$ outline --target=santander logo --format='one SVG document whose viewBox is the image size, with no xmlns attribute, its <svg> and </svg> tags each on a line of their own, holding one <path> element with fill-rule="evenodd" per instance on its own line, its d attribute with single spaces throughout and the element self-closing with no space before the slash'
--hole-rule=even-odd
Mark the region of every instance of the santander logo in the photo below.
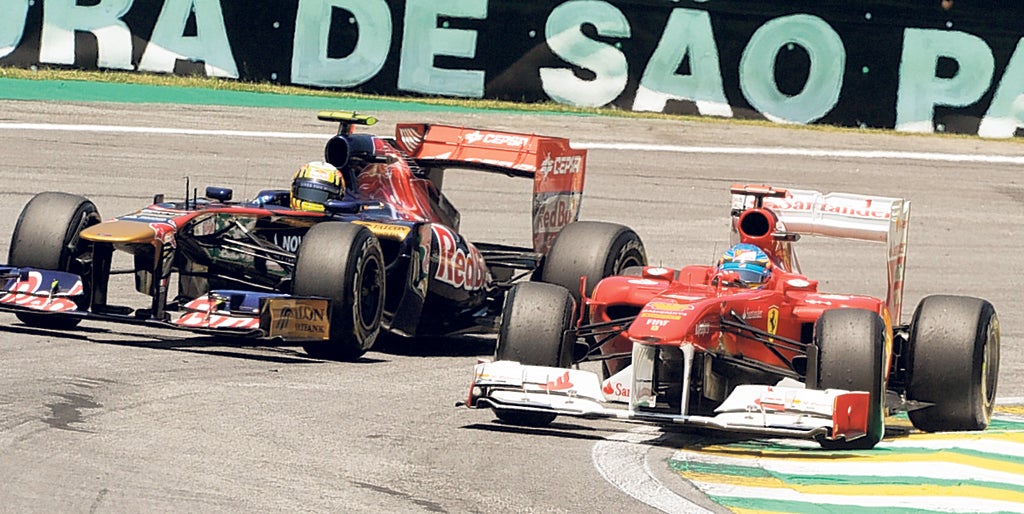
<svg viewBox="0 0 1024 514">
<path fill-rule="evenodd" d="M 773 209 L 791 211 L 811 211 L 817 208 L 820 212 L 837 214 L 855 217 L 879 219 L 887 219 L 891 218 L 891 212 L 882 208 L 874 208 L 870 200 L 865 201 L 862 207 L 845 203 L 817 204 L 812 201 L 808 201 L 788 199 L 766 198 L 764 202 L 765 206 Z"/>
<path fill-rule="evenodd" d="M 630 388 L 621 382 L 614 381 L 616 382 L 608 381 L 602 389 L 603 393 L 608 396 L 613 396 L 623 398 L 628 398 L 630 395 Z"/>
</svg>

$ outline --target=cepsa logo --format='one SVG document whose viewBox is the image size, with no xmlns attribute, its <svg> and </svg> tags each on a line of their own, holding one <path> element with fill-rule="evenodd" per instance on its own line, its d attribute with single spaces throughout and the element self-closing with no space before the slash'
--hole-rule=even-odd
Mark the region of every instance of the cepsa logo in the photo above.
<svg viewBox="0 0 1024 514">
<path fill-rule="evenodd" d="M 531 137 L 521 135 L 498 133 L 483 133 L 479 131 L 474 131 L 463 136 L 463 139 L 470 144 L 474 144 L 481 142 L 494 145 L 516 147 L 520 147 L 527 146 Z"/>
<path fill-rule="evenodd" d="M 552 158 L 549 153 L 542 162 L 540 172 L 546 176 L 550 174 L 559 175 L 580 173 L 582 166 L 582 157 L 578 155 L 572 156 L 559 156 Z"/>
<path fill-rule="evenodd" d="M 431 226 L 438 247 L 438 263 L 435 278 L 440 281 L 456 287 L 472 291 L 481 289 L 486 284 L 487 272 L 483 258 L 475 247 L 467 245 L 468 250 L 458 245 L 456 236 L 446 227 L 437 224 Z"/>
</svg>

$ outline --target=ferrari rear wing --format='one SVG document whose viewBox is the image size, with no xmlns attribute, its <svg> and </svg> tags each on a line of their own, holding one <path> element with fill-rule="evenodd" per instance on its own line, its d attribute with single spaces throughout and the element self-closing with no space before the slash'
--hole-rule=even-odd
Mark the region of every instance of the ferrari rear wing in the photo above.
<svg viewBox="0 0 1024 514">
<path fill-rule="evenodd" d="M 848 193 L 831 193 L 825 194 L 811 190 L 785 189 L 761 185 L 735 185 L 731 187 L 733 222 L 744 211 L 759 204 L 775 213 L 781 225 L 777 231 L 794 234 L 834 237 L 885 243 L 887 247 L 887 273 L 888 283 L 886 303 L 893 320 L 900 320 L 903 292 L 910 206 L 910 201 L 902 198 L 863 195 Z"/>
<path fill-rule="evenodd" d="M 586 150 L 572 149 L 568 139 L 552 137 L 431 124 L 398 124 L 396 128 L 396 142 L 403 151 L 423 167 L 446 168 L 454 167 L 501 173 L 511 176 L 533 178 L 533 247 L 536 252 L 546 253 L 558 232 L 566 225 L 578 219 L 585 176 Z"/>
</svg>

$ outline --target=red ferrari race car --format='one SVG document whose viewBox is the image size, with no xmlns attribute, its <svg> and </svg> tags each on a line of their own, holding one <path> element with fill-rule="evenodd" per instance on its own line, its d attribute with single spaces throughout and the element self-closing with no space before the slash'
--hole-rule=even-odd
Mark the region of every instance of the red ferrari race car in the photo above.
<svg viewBox="0 0 1024 514">
<path fill-rule="evenodd" d="M 103 222 L 93 202 L 76 195 L 52 192 L 37 194 L 23 209 L 10 242 L 8 264 L 0 267 L 0 310 L 13 311 L 25 325 L 66 330 L 87 319 L 162 326 L 216 334 L 295 341 L 316 357 L 352 360 L 370 349 L 382 329 L 409 336 L 495 331 L 506 291 L 516 282 L 530 279 L 574 288 L 581 276 L 604 277 L 647 262 L 643 244 L 632 229 L 612 223 L 577 221 L 584 183 L 586 151 L 571 148 L 568 139 L 429 124 L 397 124 L 396 138 L 354 133 L 354 125 L 373 125 L 374 117 L 325 110 L 318 118 L 340 123 L 338 134 L 327 140 L 324 161 L 306 164 L 295 174 L 291 190 L 266 190 L 247 201 L 233 202 L 230 188 L 210 187 L 173 202 L 157 194 L 151 206 Z M 533 242 L 529 247 L 470 242 L 459 233 L 460 213 L 441 192 L 445 173 L 474 169 L 533 181 Z M 133 305 L 112 304 L 111 277 L 131 274 L 138 294 Z M 118 270 L 114 253 L 127 256 L 132 265 Z M 577 257 L 580 248 L 588 252 L 585 260 Z"/>
<path fill-rule="evenodd" d="M 814 439 L 828 449 L 870 449 L 884 436 L 884 414 L 905 409 L 914 427 L 924 431 L 980 430 L 988 426 L 996 394 L 1000 341 L 999 325 L 993 306 L 983 299 L 955 296 L 928 296 L 919 303 L 909 324 L 900 324 L 910 202 L 902 199 L 774 188 L 760 185 L 737 185 L 732 187 L 732 248 L 714 265 L 631 268 L 621 275 L 598 279 L 590 290 L 583 281 L 581 309 L 568 289 L 549 284 L 525 283 L 514 286 L 506 299 L 494 361 L 478 363 L 468 402 L 469 407 L 492 408 L 499 419 L 515 424 L 544 426 L 560 415 L 630 420 L 720 430 L 744 435 Z M 820 292 L 817 281 L 801 273 L 793 244 L 804 234 L 882 242 L 886 246 L 888 285 L 886 298 Z M 590 372 L 573 365 L 586 361 L 602 361 L 603 373 Z"/>
</svg>

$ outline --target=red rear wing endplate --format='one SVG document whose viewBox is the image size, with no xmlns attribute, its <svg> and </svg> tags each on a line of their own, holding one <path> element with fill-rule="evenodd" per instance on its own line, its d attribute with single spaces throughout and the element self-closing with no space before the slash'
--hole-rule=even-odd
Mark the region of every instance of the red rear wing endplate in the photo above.
<svg viewBox="0 0 1024 514">
<path fill-rule="evenodd" d="M 397 124 L 396 139 L 401 149 L 414 159 L 425 163 L 433 161 L 457 167 L 459 163 L 465 163 L 467 167 L 492 171 L 505 171 L 508 175 L 534 178 L 533 197 L 533 246 L 535 251 L 546 254 L 558 232 L 566 225 L 578 219 L 584 183 L 586 162 L 586 150 L 572 149 L 568 139 L 553 137 L 432 124 Z"/>
</svg>

